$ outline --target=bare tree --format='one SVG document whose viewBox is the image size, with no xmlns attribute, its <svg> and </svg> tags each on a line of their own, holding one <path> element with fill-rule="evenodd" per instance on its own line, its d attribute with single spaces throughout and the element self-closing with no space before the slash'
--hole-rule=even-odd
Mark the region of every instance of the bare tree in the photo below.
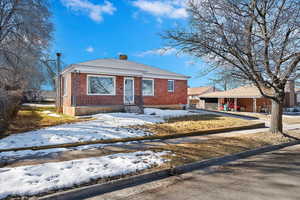
<svg viewBox="0 0 300 200">
<path fill-rule="evenodd" d="M 27 89 L 38 88 L 43 81 L 42 72 L 40 67 L 39 60 L 43 53 L 43 52 L 48 46 L 53 28 L 50 19 L 50 15 L 49 6 L 46 0 L 1 0 L 0 3 L 0 115 L 0 127 L 6 127 L 11 118 L 15 115 L 23 92 Z M 13 112 L 6 112 L 7 110 L 13 110 Z M 1 124 L 4 120 L 6 124 Z M 13 101 L 8 99 L 15 99 Z"/>
<path fill-rule="evenodd" d="M 285 95 L 285 87 L 287 82 L 295 77 L 300 60 L 300 1 L 296 0 L 190 0 L 188 3 L 188 11 L 190 15 L 189 24 L 188 28 L 178 28 L 167 31 L 163 37 L 167 39 L 171 45 L 180 48 L 183 52 L 188 53 L 197 57 L 207 59 L 216 66 L 231 66 L 231 73 L 237 78 L 244 80 L 251 81 L 259 90 L 264 97 L 272 100 L 272 107 L 271 132 L 275 133 L 282 132 L 282 118 L 283 106 Z"/>
<path fill-rule="evenodd" d="M 228 69 L 225 67 L 226 68 L 222 68 L 216 71 L 215 71 L 214 75 L 215 75 L 214 77 L 209 79 L 209 80 L 215 87 L 219 88 L 224 91 L 235 88 L 239 86 L 247 84 L 247 82 L 243 81 L 232 76 L 230 69 Z"/>
</svg>

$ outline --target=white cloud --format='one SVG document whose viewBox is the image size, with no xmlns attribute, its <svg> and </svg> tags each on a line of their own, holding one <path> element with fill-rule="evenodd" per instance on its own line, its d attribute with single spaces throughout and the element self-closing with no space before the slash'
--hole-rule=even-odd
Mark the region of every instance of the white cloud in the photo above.
<svg viewBox="0 0 300 200">
<path fill-rule="evenodd" d="M 167 55 L 171 55 L 176 53 L 176 49 L 171 47 L 166 47 L 162 48 L 150 50 L 145 51 L 138 54 L 136 55 L 139 57 L 144 57 L 150 55 L 161 55 L 159 56 Z"/>
<path fill-rule="evenodd" d="M 186 0 L 180 0 L 182 1 L 176 0 L 137 0 L 133 2 L 133 5 L 141 10 L 157 17 L 162 17 L 174 19 L 183 19 L 188 17 L 188 14 L 186 10 Z"/>
<path fill-rule="evenodd" d="M 194 60 L 189 60 L 185 62 L 185 65 L 188 66 L 193 66 L 197 64 L 198 63 Z"/>
<path fill-rule="evenodd" d="M 94 52 L 94 48 L 91 46 L 90 46 L 86 48 L 85 51 L 90 53 Z"/>
<path fill-rule="evenodd" d="M 93 21 L 100 22 L 103 20 L 103 14 L 107 14 L 112 15 L 116 10 L 116 9 L 110 1 L 105 0 L 103 5 L 93 3 L 88 0 L 61 0 L 62 4 L 67 7 L 76 12 L 80 12 L 88 15 Z"/>
</svg>

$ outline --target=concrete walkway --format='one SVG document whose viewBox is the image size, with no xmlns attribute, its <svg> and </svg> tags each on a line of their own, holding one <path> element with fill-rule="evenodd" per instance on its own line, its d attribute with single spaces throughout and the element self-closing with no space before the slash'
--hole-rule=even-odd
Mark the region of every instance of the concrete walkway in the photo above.
<svg viewBox="0 0 300 200">
<path fill-rule="evenodd" d="M 154 200 L 216 200 L 272 200 L 276 199 L 281 200 L 300 200 L 300 145 L 296 145 L 279 150 L 232 162 L 224 166 L 212 167 L 205 170 L 200 170 L 185 174 L 177 177 L 173 177 L 158 181 L 114 192 L 91 198 L 89 199 L 96 200 Z"/>
</svg>

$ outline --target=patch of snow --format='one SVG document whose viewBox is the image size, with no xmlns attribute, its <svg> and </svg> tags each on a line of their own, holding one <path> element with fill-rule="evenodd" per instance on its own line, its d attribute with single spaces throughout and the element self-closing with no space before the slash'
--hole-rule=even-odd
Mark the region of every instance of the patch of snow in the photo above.
<svg viewBox="0 0 300 200">
<path fill-rule="evenodd" d="M 25 104 L 21 104 L 25 106 L 36 107 L 55 107 L 55 104 L 46 104 L 32 103 L 23 103 Z"/>
<path fill-rule="evenodd" d="M 58 117 L 58 118 L 62 116 L 60 115 L 55 113 L 51 113 L 47 115 L 53 117 Z"/>
<path fill-rule="evenodd" d="M 47 114 L 53 113 L 51 111 L 45 110 L 47 111 L 42 111 L 42 113 Z"/>
<path fill-rule="evenodd" d="M 43 114 L 47 114 L 48 116 L 55 117 L 60 117 L 62 116 L 58 114 L 47 110 L 46 111 L 42 111 Z"/>
<path fill-rule="evenodd" d="M 127 128 L 127 126 L 147 124 L 148 123 L 163 123 L 165 118 L 195 114 L 200 114 L 182 110 L 167 110 L 151 109 L 145 108 L 145 114 L 125 113 L 110 113 L 93 115 L 95 120 L 70 124 L 66 124 L 49 127 L 43 129 L 16 134 L 14 134 L 0 140 L 0 149 L 17 148 L 23 147 L 40 146 L 59 144 L 72 143 L 87 141 L 103 140 L 108 139 L 115 139 L 146 136 L 151 135 L 151 133 L 141 130 L 131 128 Z M 156 115 L 151 115 L 154 111 Z"/>
<path fill-rule="evenodd" d="M 151 151 L 143 151 L 145 152 L 123 153 L 116 154 L 100 157 L 95 157 L 75 160 L 62 162 L 58 162 L 35 165 L 10 168 L 0 168 L 0 198 L 5 198 L 9 196 L 29 196 L 47 192 L 47 191 L 68 188 L 77 185 L 90 182 L 97 179 L 111 177 L 133 173 L 159 165 L 167 161 L 161 157 L 167 153 L 167 152 L 156 153 Z"/>
<path fill-rule="evenodd" d="M 165 110 L 153 108 L 145 108 L 144 111 L 145 114 L 148 115 L 153 115 L 161 117 L 165 119 L 170 118 L 178 117 L 183 116 L 193 115 L 198 114 L 198 115 L 201 113 L 195 113 L 185 110 Z"/>
</svg>

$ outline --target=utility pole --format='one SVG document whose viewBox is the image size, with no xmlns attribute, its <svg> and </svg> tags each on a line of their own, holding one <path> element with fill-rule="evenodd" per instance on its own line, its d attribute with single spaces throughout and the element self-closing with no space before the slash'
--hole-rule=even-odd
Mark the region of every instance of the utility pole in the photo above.
<svg viewBox="0 0 300 200">
<path fill-rule="evenodd" d="M 62 113 L 62 101 L 61 84 L 61 53 L 57 52 L 59 53 L 56 53 L 57 58 L 56 62 L 57 72 L 57 79 L 56 96 L 56 110 L 58 113 Z"/>
</svg>

